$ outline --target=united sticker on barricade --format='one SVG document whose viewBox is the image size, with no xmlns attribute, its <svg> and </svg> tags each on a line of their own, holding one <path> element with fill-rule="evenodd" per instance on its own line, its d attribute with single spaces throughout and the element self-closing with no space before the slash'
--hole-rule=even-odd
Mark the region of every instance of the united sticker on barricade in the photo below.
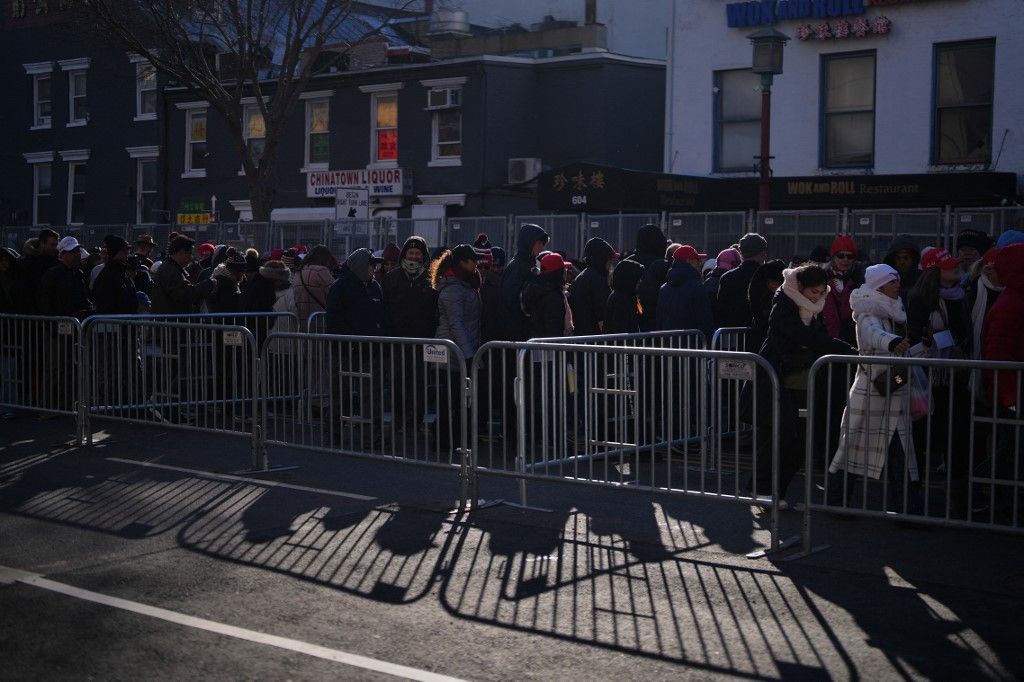
<svg viewBox="0 0 1024 682">
<path fill-rule="evenodd" d="M 444 364 L 448 363 L 448 346 L 431 344 L 423 346 L 423 358 L 424 362 L 433 363 Z"/>
<path fill-rule="evenodd" d="M 226 346 L 243 347 L 243 339 L 241 331 L 225 331 L 223 334 L 223 344 Z"/>
<path fill-rule="evenodd" d="M 717 363 L 719 368 L 718 373 L 720 380 L 750 381 L 754 379 L 755 373 L 754 363 L 746 360 L 721 360 Z"/>
<path fill-rule="evenodd" d="M 57 331 L 58 335 L 63 336 L 67 336 L 73 334 L 73 324 L 70 322 L 59 322 L 57 326 Z"/>
</svg>

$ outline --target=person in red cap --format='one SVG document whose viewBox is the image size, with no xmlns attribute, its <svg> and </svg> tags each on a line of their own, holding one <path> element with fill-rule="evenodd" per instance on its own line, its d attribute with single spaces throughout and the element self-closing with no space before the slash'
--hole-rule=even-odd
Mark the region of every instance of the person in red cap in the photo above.
<svg viewBox="0 0 1024 682">
<path fill-rule="evenodd" d="M 946 359 L 962 359 L 971 357 L 971 332 L 965 292 L 960 284 L 961 272 L 960 261 L 945 249 L 927 246 L 922 252 L 920 266 L 922 273 L 908 297 L 908 335 L 912 344 L 924 343 L 931 357 Z M 931 419 L 918 419 L 914 425 L 914 437 L 921 469 L 933 469 L 944 464 L 950 476 L 949 502 L 952 518 L 965 518 L 967 513 L 967 482 L 970 441 L 970 420 L 972 401 L 969 389 L 970 371 L 936 369 L 929 372 L 931 379 L 933 411 Z"/>
<path fill-rule="evenodd" d="M 856 327 L 853 319 L 850 298 L 852 292 L 864 283 L 864 272 L 857 264 L 856 259 L 858 251 L 855 240 L 849 235 L 839 235 L 834 238 L 830 250 L 830 261 L 825 269 L 829 276 L 829 292 L 826 299 L 823 315 L 826 328 L 833 337 L 841 339 L 856 348 Z"/>
<path fill-rule="evenodd" d="M 539 274 L 524 290 L 522 298 L 522 307 L 527 316 L 528 333 L 530 338 L 545 338 L 569 336 L 573 334 L 572 317 L 565 292 L 564 277 L 565 270 L 571 266 L 558 253 L 549 253 L 538 259 Z"/>
<path fill-rule="evenodd" d="M 668 273 L 666 283 L 659 289 L 657 308 L 657 330 L 679 330 L 700 329 L 705 335 L 706 339 L 711 339 L 716 328 L 710 300 L 704 290 L 700 275 L 701 268 L 708 254 L 700 253 L 691 245 L 683 245 L 676 249 L 672 256 L 672 265 Z"/>
</svg>

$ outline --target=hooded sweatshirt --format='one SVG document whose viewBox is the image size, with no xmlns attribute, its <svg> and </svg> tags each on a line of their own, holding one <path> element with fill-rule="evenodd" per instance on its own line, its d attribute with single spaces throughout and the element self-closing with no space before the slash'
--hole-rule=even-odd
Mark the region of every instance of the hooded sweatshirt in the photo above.
<svg viewBox="0 0 1024 682">
<path fill-rule="evenodd" d="M 920 275 L 919 265 L 920 259 L 920 251 L 916 242 L 912 236 L 905 234 L 899 234 L 890 245 L 883 260 L 884 263 L 896 269 L 896 256 L 899 251 L 907 250 L 913 254 L 913 264 L 909 272 L 900 272 L 901 282 L 901 291 L 900 296 L 906 305 L 908 293 L 916 283 Z"/>
<path fill-rule="evenodd" d="M 639 263 L 645 268 L 638 292 L 643 310 L 640 321 L 640 331 L 654 331 L 657 327 L 657 305 L 660 288 L 664 282 L 669 263 L 664 258 L 667 239 L 664 233 L 657 225 L 647 224 L 640 228 L 637 234 L 636 252 L 628 258 Z"/>
<path fill-rule="evenodd" d="M 639 326 L 639 319 L 637 287 L 644 274 L 644 267 L 635 261 L 623 260 L 617 264 L 612 273 L 611 282 L 611 292 L 608 299 L 605 312 L 605 334 L 637 333 Z"/>
<path fill-rule="evenodd" d="M 527 284 L 534 279 L 533 271 L 535 264 L 535 259 L 532 253 L 533 245 L 539 241 L 548 241 L 549 235 L 540 226 L 533 224 L 522 224 L 517 239 L 517 252 L 507 265 L 502 280 L 502 301 L 504 305 L 505 340 L 516 341 L 523 341 L 529 338 L 526 316 L 521 307 L 521 295 Z"/>
<path fill-rule="evenodd" d="M 982 335 L 983 359 L 988 360 L 1020 362 L 1024 361 L 1024 337 L 1020 334 L 1024 325 L 1024 244 L 1015 244 L 1001 249 L 996 258 L 995 267 L 1005 288 L 985 319 Z M 1001 407 L 1017 406 L 1018 372 L 1004 371 L 998 375 L 998 395 L 994 396 Z M 993 391 L 996 387 L 992 372 L 986 372 L 986 385 Z"/>
<path fill-rule="evenodd" d="M 610 292 L 608 272 L 608 265 L 615 252 L 612 246 L 601 238 L 591 238 L 584 247 L 586 267 L 575 279 L 570 286 L 568 294 L 569 304 L 572 310 L 576 336 L 595 335 L 601 333 L 600 323 L 604 321 L 605 309 Z"/>
</svg>

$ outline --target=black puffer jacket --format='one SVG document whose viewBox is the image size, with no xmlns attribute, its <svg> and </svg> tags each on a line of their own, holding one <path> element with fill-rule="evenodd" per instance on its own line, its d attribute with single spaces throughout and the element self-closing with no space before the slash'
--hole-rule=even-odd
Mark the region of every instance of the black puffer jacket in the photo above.
<svg viewBox="0 0 1024 682">
<path fill-rule="evenodd" d="M 821 315 L 815 316 L 809 325 L 805 325 L 801 319 L 798 305 L 781 289 L 775 295 L 769 321 L 767 337 L 758 353 L 773 366 L 781 380 L 788 373 L 808 369 L 819 357 L 829 354 L 849 355 L 857 353 L 849 344 L 834 338 L 828 333 Z"/>
<path fill-rule="evenodd" d="M 539 241 L 547 241 L 549 237 L 545 230 L 535 224 L 523 224 L 520 228 L 517 240 L 517 252 L 507 265 L 502 278 L 502 290 L 504 329 L 505 340 L 514 341 L 523 341 L 530 337 L 526 316 L 521 307 L 521 298 L 526 285 L 534 279 L 533 270 L 536 264 L 532 251 L 534 245 Z"/>
<path fill-rule="evenodd" d="M 110 261 L 103 268 L 98 275 L 92 289 L 92 295 L 97 314 L 116 315 L 128 315 L 135 314 L 138 309 L 135 284 L 124 265 L 116 261 Z"/>
<path fill-rule="evenodd" d="M 760 266 L 757 261 L 748 260 L 721 276 L 715 313 L 716 321 L 720 327 L 749 327 L 752 321 L 748 296 L 749 287 L 755 273 Z"/>
<path fill-rule="evenodd" d="M 541 275 L 528 285 L 523 294 L 523 308 L 528 316 L 528 331 L 530 338 L 540 338 L 561 337 L 565 335 L 567 302 L 563 287 L 564 273 L 560 270 Z"/>
<path fill-rule="evenodd" d="M 645 269 L 637 291 L 643 310 L 640 321 L 640 332 L 653 331 L 657 328 L 657 305 L 660 288 L 665 282 L 669 265 L 664 258 L 667 240 L 664 233 L 657 225 L 647 224 L 640 228 L 637 234 L 637 251 L 628 258 L 642 265 Z"/>
<path fill-rule="evenodd" d="M 438 319 L 438 292 L 431 287 L 429 272 L 429 252 L 424 241 L 418 237 L 411 237 L 405 243 L 401 252 L 399 262 L 404 259 L 407 251 L 411 248 L 416 248 L 424 254 L 423 270 L 415 277 L 410 277 L 400 265 L 382 277 L 382 285 L 386 317 L 385 334 L 390 336 L 412 338 L 433 338 L 437 327 Z"/>
<path fill-rule="evenodd" d="M 364 336 L 380 336 L 384 321 L 383 293 L 378 283 L 373 280 L 366 281 L 357 274 L 367 272 L 369 251 L 356 262 L 347 264 L 341 268 L 339 277 L 329 290 L 326 309 L 326 329 L 329 334 Z"/>
<path fill-rule="evenodd" d="M 58 264 L 45 273 L 39 286 L 38 307 L 41 315 L 73 317 L 82 319 L 93 313 L 93 305 L 89 298 L 83 275 L 79 269 L 71 269 L 62 264 Z"/>
<path fill-rule="evenodd" d="M 595 335 L 601 333 L 600 324 L 604 321 L 605 309 L 610 291 L 608 280 L 608 264 L 615 252 L 611 245 L 603 239 L 593 238 L 586 243 L 584 251 L 586 267 L 575 279 L 569 288 L 568 295 L 569 304 L 572 310 L 574 326 L 574 335 L 579 336 Z"/>
</svg>

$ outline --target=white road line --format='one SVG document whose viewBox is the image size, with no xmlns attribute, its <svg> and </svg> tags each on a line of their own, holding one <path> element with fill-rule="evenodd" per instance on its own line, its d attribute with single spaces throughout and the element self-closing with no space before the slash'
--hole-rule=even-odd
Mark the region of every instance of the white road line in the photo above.
<svg viewBox="0 0 1024 682">
<path fill-rule="evenodd" d="M 342 497 L 365 501 L 372 501 L 379 498 L 359 494 L 311 487 L 281 482 L 227 474 L 223 474 L 150 462 L 144 462 L 113 457 L 107 457 L 108 461 L 144 467 L 161 469 L 191 474 L 217 480 L 250 483 L 267 487 L 275 487 Z"/>
<path fill-rule="evenodd" d="M 72 597 L 185 626 L 256 643 L 275 647 L 367 670 L 383 673 L 401 678 L 426 682 L 462 682 L 457 678 L 375 659 L 293 639 L 268 634 L 192 616 L 149 605 L 94 592 L 51 580 L 37 574 L 0 566 L 0 584 L 16 582 Z"/>
</svg>

